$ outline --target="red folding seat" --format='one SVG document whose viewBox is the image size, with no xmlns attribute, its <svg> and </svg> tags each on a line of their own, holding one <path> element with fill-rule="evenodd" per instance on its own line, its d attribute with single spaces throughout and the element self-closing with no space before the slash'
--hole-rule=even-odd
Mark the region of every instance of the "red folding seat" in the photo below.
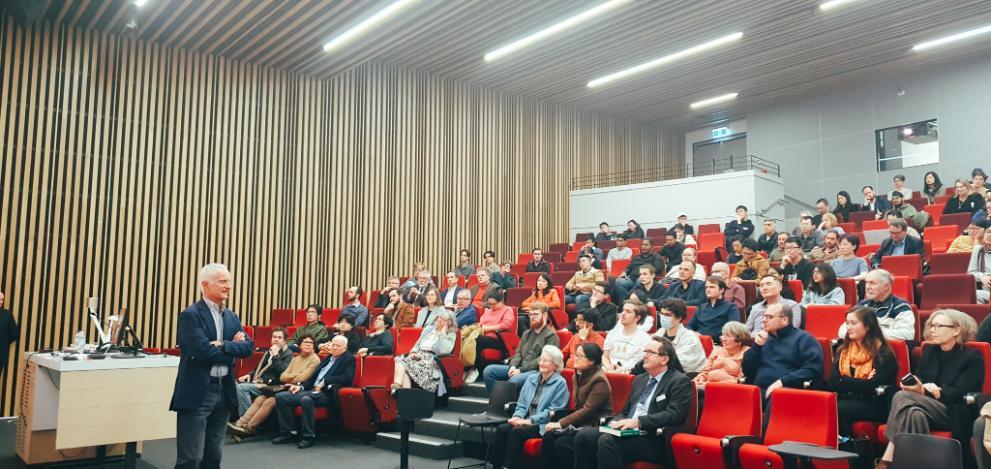
<svg viewBox="0 0 991 469">
<path fill-rule="evenodd" d="M 557 253 L 561 254 L 565 253 L 569 251 L 571 246 L 569 243 L 553 243 L 549 245 L 548 251 L 552 253 Z"/>
<path fill-rule="evenodd" d="M 254 327 L 249 325 L 244 325 L 243 328 L 245 332 L 248 336 L 253 338 L 254 336 Z M 146 350 L 149 348 L 145 348 Z"/>
<path fill-rule="evenodd" d="M 848 222 L 843 223 L 839 223 L 837 226 L 842 229 L 844 233 L 849 233 L 857 231 L 857 226 L 855 222 Z"/>
<path fill-rule="evenodd" d="M 832 338 L 823 338 L 817 337 L 816 339 L 822 349 L 823 355 L 823 360 L 822 381 L 818 384 L 825 383 L 830 378 L 833 358 Z"/>
<path fill-rule="evenodd" d="M 542 438 L 531 438 L 525 441 L 522 451 L 523 455 L 522 461 L 524 467 L 540 467 L 540 460 L 542 444 Z M 569 396 L 568 410 L 574 410 L 576 405 L 575 402 L 574 383 L 575 369 L 564 368 L 560 372 L 561 376 L 565 380 Z M 552 419 L 554 419 L 554 409 L 550 413 Z"/>
<path fill-rule="evenodd" d="M 716 232 L 710 232 L 698 235 L 697 240 L 699 251 L 705 251 L 712 252 L 719 247 L 725 247 L 725 235 L 717 230 Z"/>
<path fill-rule="evenodd" d="M 283 326 L 292 325 L 294 322 L 294 310 L 286 308 L 277 308 L 272 310 L 269 326 Z"/>
<path fill-rule="evenodd" d="M 263 348 L 266 349 L 271 347 L 272 326 L 256 326 L 254 329 L 254 334 L 253 338 L 254 346 L 259 349 Z"/>
<path fill-rule="evenodd" d="M 803 283 L 799 280 L 788 280 L 788 284 L 787 287 L 791 289 L 794 297 L 794 301 L 801 302 L 804 292 Z"/>
<path fill-rule="evenodd" d="M 605 258 L 608 251 L 616 247 L 616 240 L 607 240 L 605 241 L 601 241 L 597 243 L 597 247 L 601 249 L 603 253 L 603 258 Z"/>
<path fill-rule="evenodd" d="M 751 306 L 757 302 L 757 281 L 753 280 L 745 280 L 737 282 L 744 290 L 745 296 L 745 310 Z M 740 313 L 745 314 L 744 311 Z"/>
<path fill-rule="evenodd" d="M 888 224 L 887 220 L 873 220 L 865 221 L 861 224 L 862 228 L 862 231 L 883 230 L 888 229 Z"/>
<path fill-rule="evenodd" d="M 976 304 L 976 288 L 974 279 L 970 274 L 952 274 L 930 275 L 926 276 L 923 283 L 922 297 L 920 305 L 922 309 L 935 309 L 938 304 Z"/>
<path fill-rule="evenodd" d="M 495 349 L 484 349 L 481 356 L 488 362 L 498 362 L 512 356 L 515 352 L 519 345 L 519 338 L 517 334 L 517 313 L 516 308 L 513 308 L 514 311 L 512 324 L 509 331 L 499 332 L 498 336 L 508 353 L 505 357 L 501 352 Z"/>
<path fill-rule="evenodd" d="M 506 290 L 505 301 L 504 301 L 506 305 L 519 308 L 523 301 L 527 299 L 532 293 L 532 288 L 518 287 L 516 288 L 510 288 Z"/>
<path fill-rule="evenodd" d="M 952 195 L 941 195 L 934 197 L 934 204 L 946 204 L 952 197 Z"/>
<path fill-rule="evenodd" d="M 636 238 L 635 239 L 631 239 L 627 240 L 627 247 L 628 247 L 632 250 L 634 250 L 634 255 L 637 255 L 638 251 L 641 247 L 642 239 Z"/>
<path fill-rule="evenodd" d="M 288 326 L 294 326 L 298 327 L 307 324 L 306 315 L 307 309 L 297 309 L 294 313 L 294 317 L 292 323 L 285 325 Z M 325 318 L 321 317 L 320 320 L 327 324 Z"/>
<path fill-rule="evenodd" d="M 359 303 L 367 307 L 369 303 L 368 302 L 368 292 L 364 292 L 363 294 L 359 296 Z M 341 304 L 343 305 L 348 303 L 347 294 L 346 290 L 342 295 L 341 300 Z"/>
<path fill-rule="evenodd" d="M 924 240 L 932 242 L 932 253 L 945 253 L 949 245 L 961 232 L 955 225 L 941 225 L 928 227 L 924 229 L 923 234 Z"/>
<path fill-rule="evenodd" d="M 630 264 L 632 260 L 630 259 L 616 259 L 611 262 L 609 273 L 610 276 L 617 276 L 621 275 Z"/>
<path fill-rule="evenodd" d="M 758 387 L 750 385 L 719 383 L 709 383 L 705 389 L 705 404 L 696 434 L 680 433 L 673 436 L 671 445 L 676 467 L 689 468 L 720 468 L 727 467 L 724 460 L 721 439 L 728 436 L 760 436 L 762 423 L 761 391 Z"/>
<path fill-rule="evenodd" d="M 577 265 L 575 270 L 563 271 L 555 272 L 551 274 L 552 281 L 554 285 L 564 286 L 574 275 L 577 271 Z M 561 298 L 562 302 L 565 299 Z"/>
<path fill-rule="evenodd" d="M 337 323 L 340 317 L 342 312 L 342 308 L 324 308 L 322 316 L 320 320 L 329 326 Z M 297 324 L 297 326 L 305 325 L 305 314 L 303 324 Z"/>
<path fill-rule="evenodd" d="M 584 241 L 576 241 L 572 246 L 571 250 L 568 252 L 577 252 L 581 250 L 581 248 L 585 245 Z"/>
<path fill-rule="evenodd" d="M 392 356 L 368 356 L 359 361 L 360 366 L 356 368 L 354 386 L 344 388 L 339 391 L 339 399 L 341 406 L 341 418 L 346 431 L 365 435 L 370 438 L 384 427 L 396 420 L 396 403 L 389 390 L 394 378 L 394 361 Z"/>
<path fill-rule="evenodd" d="M 237 360 L 235 371 L 235 379 L 248 373 L 255 370 L 266 352 L 253 352 L 251 356 Z"/>
<path fill-rule="evenodd" d="M 526 269 L 527 265 L 524 263 L 512 264 L 510 268 L 510 273 L 518 277 L 522 276 L 526 273 Z"/>
<path fill-rule="evenodd" d="M 892 286 L 892 294 L 907 301 L 911 304 L 915 303 L 913 280 L 906 276 L 894 276 L 894 282 Z"/>
<path fill-rule="evenodd" d="M 940 226 L 955 226 L 957 234 L 963 233 L 969 225 L 973 215 L 974 214 L 968 212 L 966 213 L 959 213 L 940 216 Z"/>
<path fill-rule="evenodd" d="M 770 451 L 767 447 L 787 441 L 796 441 L 836 449 L 838 440 L 837 403 L 835 393 L 828 392 L 780 388 L 773 393 L 770 404 L 770 418 L 761 444 L 751 443 L 743 443 L 737 452 L 739 465 L 742 469 L 780 469 L 784 467 L 782 459 L 777 453 Z M 840 465 L 825 464 L 821 461 L 815 461 L 815 467 L 848 467 L 844 460 Z"/>
<path fill-rule="evenodd" d="M 446 378 L 448 389 L 461 389 L 464 385 L 464 367 L 460 359 L 461 353 L 461 333 L 455 333 L 456 339 L 454 347 L 450 355 L 443 357 L 439 359 L 443 376 Z"/>
<path fill-rule="evenodd" d="M 940 225 L 941 217 L 945 208 L 945 204 L 932 204 L 930 205 L 925 205 L 922 210 L 929 214 L 932 225 Z"/>
<path fill-rule="evenodd" d="M 575 241 L 578 242 L 582 242 L 588 239 L 594 238 L 594 233 L 588 232 L 586 233 L 577 233 L 575 237 Z"/>
<path fill-rule="evenodd" d="M 567 350 L 567 346 L 574 335 L 566 328 L 560 328 L 556 331 L 558 338 L 559 342 L 559 346 L 564 356 L 564 361 L 567 362 L 569 355 L 569 351 Z"/>
<path fill-rule="evenodd" d="M 376 303 L 381 295 L 381 290 L 374 290 L 369 293 L 369 297 L 367 305 L 370 309 Z M 463 277 L 459 277 L 460 280 L 463 280 Z"/>
<path fill-rule="evenodd" d="M 326 407 L 316 407 L 314 414 L 316 422 L 320 422 L 325 421 L 333 417 L 340 417 L 343 421 L 343 410 L 339 415 L 335 416 L 330 415 L 330 410 Z M 350 387 L 359 387 L 362 379 L 363 364 L 362 361 L 356 358 L 355 369 L 355 373 Z M 296 407 L 294 412 L 297 418 L 301 417 L 302 412 L 300 407 Z M 321 361 L 330 354 L 320 354 Z M 338 391 L 340 397 L 340 392 L 347 388 L 342 388 Z M 389 393 L 390 391 L 386 387 L 385 392 Z M 390 376 L 390 385 L 391 383 L 391 374 Z"/>
<path fill-rule="evenodd" d="M 686 316 L 683 322 L 686 324 L 691 320 L 698 308 L 697 306 L 687 306 L 686 309 Z"/>
<path fill-rule="evenodd" d="M 657 444 L 670 446 L 670 438 L 675 434 L 682 431 L 689 433 L 695 433 L 698 421 L 698 395 L 695 383 L 693 380 L 690 405 L 689 410 L 686 415 L 685 419 L 680 426 L 673 427 L 669 433 L 666 433 L 667 428 L 661 428 L 657 429 L 656 434 L 658 440 Z M 649 462 L 639 461 L 623 465 L 625 469 L 662 469 L 666 466 L 670 467 L 673 466 L 673 459 L 664 465 Z"/>
<path fill-rule="evenodd" d="M 862 224 L 867 221 L 871 221 L 875 220 L 875 213 L 872 211 L 859 211 L 855 212 L 850 212 L 850 220 L 846 221 L 855 224 L 856 229 L 851 230 L 847 230 L 844 226 L 844 230 L 848 232 L 851 231 L 859 231 L 863 229 Z"/>
<path fill-rule="evenodd" d="M 928 199 L 924 198 L 911 198 L 904 201 L 910 205 L 918 211 L 923 211 L 924 206 L 928 203 Z"/>
<path fill-rule="evenodd" d="M 623 409 L 631 391 L 632 382 L 635 377 L 629 374 L 623 373 L 606 372 L 606 376 L 611 388 L 611 394 L 613 413 L 618 413 Z"/>
<path fill-rule="evenodd" d="M 565 253 L 549 252 L 544 253 L 544 258 L 550 265 L 551 270 L 552 272 L 555 264 L 563 261 Z"/>
<path fill-rule="evenodd" d="M 968 268 L 971 255 L 972 254 L 968 252 L 950 253 L 945 253 L 933 254 L 929 261 L 930 274 L 958 274 L 967 273 Z"/>
<path fill-rule="evenodd" d="M 394 350 L 395 355 L 404 355 L 408 354 L 419 339 L 423 329 L 416 327 L 406 327 L 398 331 L 399 338 L 397 347 Z"/>
<path fill-rule="evenodd" d="M 840 326 L 845 322 L 847 313 L 851 307 L 847 305 L 817 305 L 811 304 L 807 306 L 806 315 L 803 322 L 806 332 L 817 338 L 831 339 L 836 338 Z"/>
<path fill-rule="evenodd" d="M 525 265 L 531 261 L 532 261 L 533 257 L 532 253 L 521 253 L 517 255 L 517 264 Z"/>
<path fill-rule="evenodd" d="M 467 277 L 466 284 L 466 288 L 470 288 L 478 284 L 477 275 L 475 274 L 471 274 Z"/>
<path fill-rule="evenodd" d="M 845 296 L 845 304 L 848 306 L 855 306 L 858 300 L 858 293 L 855 281 L 851 278 L 839 278 L 837 279 L 839 286 L 843 289 Z"/>
<path fill-rule="evenodd" d="M 662 228 L 651 228 L 647 229 L 645 233 L 648 238 L 656 238 L 654 237 L 664 238 L 666 234 L 667 228 L 660 227 Z"/>
<path fill-rule="evenodd" d="M 888 343 L 895 355 L 896 360 L 898 364 L 898 376 L 899 378 L 911 372 L 910 363 L 910 353 L 906 342 L 899 339 L 888 339 Z M 877 437 L 877 431 L 881 423 L 870 421 L 858 421 L 853 423 L 852 428 L 854 437 L 861 439 L 865 438 L 871 441 L 875 448 L 879 449 L 880 443 Z M 884 399 L 884 396 L 879 396 L 878 399 Z"/>
<path fill-rule="evenodd" d="M 721 224 L 701 224 L 696 231 L 697 235 L 700 236 L 707 233 L 721 233 Z"/>
<path fill-rule="evenodd" d="M 705 356 L 708 357 L 712 352 L 714 345 L 712 337 L 703 334 L 699 334 L 700 341 L 703 347 Z"/>
<path fill-rule="evenodd" d="M 889 255 L 882 258 L 881 268 L 888 271 L 895 276 L 906 276 L 914 280 L 922 280 L 922 263 L 921 256 L 917 254 L 894 256 Z"/>
<path fill-rule="evenodd" d="M 954 309 L 965 313 L 970 316 L 979 324 L 989 315 L 991 315 L 991 304 L 951 304 L 939 303 L 936 309 Z"/>
<path fill-rule="evenodd" d="M 712 265 L 717 262 L 716 253 L 713 251 L 701 251 L 697 253 L 696 259 L 697 264 L 704 266 L 706 272 L 711 272 Z"/>
</svg>

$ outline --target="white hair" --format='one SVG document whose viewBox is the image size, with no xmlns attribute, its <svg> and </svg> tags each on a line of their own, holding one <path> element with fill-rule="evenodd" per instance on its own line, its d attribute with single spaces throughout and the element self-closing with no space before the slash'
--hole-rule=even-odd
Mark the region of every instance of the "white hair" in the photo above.
<svg viewBox="0 0 991 469">
<path fill-rule="evenodd" d="M 889 286 L 893 286 L 894 279 L 893 275 L 888 271 L 884 269 L 876 269 L 869 272 L 868 273 L 865 278 L 869 277 L 882 282 Z"/>
<path fill-rule="evenodd" d="M 212 282 L 218 274 L 224 273 L 229 275 L 231 273 L 224 264 L 218 263 L 211 263 L 202 267 L 198 276 L 198 282 L 202 293 L 202 282 Z"/>
<path fill-rule="evenodd" d="M 547 355 L 555 366 L 556 371 L 560 371 L 564 366 L 563 352 L 557 347 L 553 345 L 546 345 L 542 348 L 541 355 Z"/>
<path fill-rule="evenodd" d="M 338 335 L 331 339 L 331 342 L 340 342 L 343 344 L 342 345 L 346 346 L 348 342 L 348 338 L 346 336 L 342 335 Z"/>
</svg>

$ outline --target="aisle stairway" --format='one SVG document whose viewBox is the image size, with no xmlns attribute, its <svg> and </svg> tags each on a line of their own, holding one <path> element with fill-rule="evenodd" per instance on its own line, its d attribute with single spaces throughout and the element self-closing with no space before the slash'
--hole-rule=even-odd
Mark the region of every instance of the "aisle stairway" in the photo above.
<svg viewBox="0 0 991 469">
<path fill-rule="evenodd" d="M 411 454 L 418 456 L 446 461 L 452 454 L 460 459 L 455 460 L 457 466 L 481 461 L 484 449 L 479 431 L 462 425 L 458 444 L 453 441 L 457 430 L 459 417 L 472 414 L 484 412 L 488 401 L 487 392 L 482 382 L 472 384 L 465 385 L 459 394 L 448 398 L 446 407 L 437 407 L 432 418 L 417 422 L 410 436 Z M 379 448 L 398 452 L 400 447 L 400 433 L 396 431 L 378 432 L 373 444 Z M 489 439 L 490 433 L 487 433 L 485 438 Z"/>
</svg>

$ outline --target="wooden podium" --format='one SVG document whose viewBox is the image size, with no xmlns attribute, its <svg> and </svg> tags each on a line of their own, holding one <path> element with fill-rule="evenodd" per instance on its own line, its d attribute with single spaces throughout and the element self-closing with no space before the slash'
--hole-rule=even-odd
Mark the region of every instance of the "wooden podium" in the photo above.
<svg viewBox="0 0 991 469">
<path fill-rule="evenodd" d="M 28 355 L 22 368 L 22 387 L 16 446 L 17 455 L 28 465 L 97 458 L 107 455 L 126 455 L 126 467 L 134 468 L 138 442 L 175 437 L 176 415 L 168 410 L 180 358 L 169 356 L 147 356 L 143 358 L 109 358 L 91 361 L 82 356 L 80 360 L 70 361 L 47 353 Z"/>
</svg>

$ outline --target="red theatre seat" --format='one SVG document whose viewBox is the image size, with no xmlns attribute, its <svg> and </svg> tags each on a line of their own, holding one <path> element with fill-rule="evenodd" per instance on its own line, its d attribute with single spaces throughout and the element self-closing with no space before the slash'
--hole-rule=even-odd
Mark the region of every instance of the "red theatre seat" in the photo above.
<svg viewBox="0 0 991 469">
<path fill-rule="evenodd" d="M 396 405 L 389 388 L 393 381 L 394 367 L 394 361 L 392 356 L 369 356 L 362 359 L 361 373 L 356 373 L 355 386 L 340 389 L 339 396 L 341 407 L 341 418 L 345 429 L 349 432 L 360 433 L 369 436 L 373 435 L 385 425 L 396 420 Z"/>
<path fill-rule="evenodd" d="M 505 300 L 506 305 L 519 308 L 523 301 L 527 299 L 532 293 L 532 289 L 523 287 L 525 288 L 510 288 L 506 291 Z"/>
<path fill-rule="evenodd" d="M 398 346 L 394 349 L 395 355 L 406 355 L 410 352 L 422 333 L 422 328 L 412 327 L 406 327 L 399 330 Z"/>
<path fill-rule="evenodd" d="M 269 326 L 288 326 L 294 324 L 294 310 L 286 308 L 277 308 L 272 310 L 271 318 L 269 322 Z"/>
<path fill-rule="evenodd" d="M 845 297 L 845 304 L 852 307 L 858 302 L 858 293 L 855 281 L 851 278 L 838 278 L 837 280 L 840 287 L 843 289 Z"/>
<path fill-rule="evenodd" d="M 871 220 L 862 222 L 862 231 L 883 230 L 888 229 L 888 224 L 887 220 Z"/>
<path fill-rule="evenodd" d="M 352 382 L 352 387 L 361 387 L 363 366 L 362 361 L 356 359 L 355 373 Z M 333 417 L 327 407 L 316 407 L 314 412 L 316 421 L 318 422 L 327 420 Z M 301 407 L 296 407 L 294 411 L 296 416 L 301 417 Z M 339 393 L 348 388 L 342 388 Z M 343 412 L 338 416 L 343 418 Z M 325 357 L 321 357 L 322 361 Z"/>
<path fill-rule="evenodd" d="M 519 338 L 517 334 L 517 313 L 516 308 L 513 308 L 514 311 L 512 324 L 510 330 L 498 333 L 498 337 L 502 342 L 508 354 L 504 356 L 500 351 L 493 349 L 484 349 L 480 357 L 489 362 L 498 362 L 512 356 L 515 352 L 519 345 Z"/>
<path fill-rule="evenodd" d="M 757 386 L 720 383 L 709 383 L 705 389 L 706 402 L 696 434 L 682 433 L 673 436 L 671 445 L 676 467 L 697 468 L 725 468 L 720 440 L 727 436 L 760 436 L 762 422 L 761 391 Z"/>
<path fill-rule="evenodd" d="M 680 425 L 680 429 L 689 433 L 694 433 L 696 429 L 698 420 L 698 395 L 694 381 L 692 384 L 692 395 L 689 410 L 684 420 Z M 632 463 L 624 465 L 624 469 L 663 469 L 664 466 L 654 463 L 641 461 L 637 461 Z M 671 436 L 664 433 L 665 429 L 658 429 L 657 435 L 657 444 L 662 445 L 669 445 Z"/>
<path fill-rule="evenodd" d="M 569 251 L 571 246 L 569 243 L 553 243 L 549 245 L 548 251 L 551 252 L 561 254 L 565 253 Z"/>
<path fill-rule="evenodd" d="M 539 272 L 531 272 L 523 274 L 523 287 L 530 289 L 536 288 L 536 282 L 539 277 L 541 273 Z"/>
<path fill-rule="evenodd" d="M 237 360 L 235 374 L 235 379 L 248 373 L 256 369 L 259 363 L 266 352 L 253 352 L 251 356 Z"/>
<path fill-rule="evenodd" d="M 606 376 L 611 388 L 611 395 L 613 412 L 617 413 L 622 410 L 629 396 L 634 376 L 626 373 L 619 373 L 607 372 Z"/>
<path fill-rule="evenodd" d="M 976 304 L 976 289 L 974 279 L 970 274 L 943 274 L 941 275 L 929 275 L 924 278 L 921 302 L 921 309 L 935 309 L 940 303 L 949 304 Z"/>
<path fill-rule="evenodd" d="M 917 254 L 893 256 L 886 256 L 882 258 L 881 268 L 888 271 L 895 276 L 907 276 L 913 280 L 922 280 L 922 263 L 921 256 Z"/>
<path fill-rule="evenodd" d="M 923 236 L 926 241 L 930 241 L 932 244 L 933 253 L 944 253 L 947 249 L 950 243 L 958 236 L 961 231 L 954 225 L 930 226 L 924 229 Z"/>
<path fill-rule="evenodd" d="M 629 265 L 631 263 L 631 259 L 617 259 L 612 261 L 609 271 L 609 275 L 614 276 L 618 276 L 622 274 Z"/>
<path fill-rule="evenodd" d="M 443 375 L 446 380 L 449 389 L 461 389 L 464 385 L 464 367 L 460 359 L 461 353 L 461 333 L 455 333 L 456 339 L 454 347 L 450 355 L 440 358 L 441 370 Z"/>
<path fill-rule="evenodd" d="M 270 326 L 256 326 L 254 332 L 253 340 L 255 348 L 267 348 L 271 347 L 272 327 Z"/>
<path fill-rule="evenodd" d="M 939 303 L 936 309 L 954 309 L 965 313 L 969 315 L 979 324 L 988 316 L 991 315 L 991 304 L 951 304 Z"/>
<path fill-rule="evenodd" d="M 721 224 L 700 224 L 696 232 L 698 236 L 708 233 L 721 233 Z"/>
<path fill-rule="evenodd" d="M 586 233 L 577 233 L 575 237 L 575 241 L 578 242 L 582 242 L 586 240 L 594 237 L 594 233 L 588 232 Z"/>
<path fill-rule="evenodd" d="M 972 218 L 973 213 L 955 213 L 957 214 L 942 215 L 940 218 L 940 226 L 955 226 L 957 234 L 963 233 L 969 225 Z"/>
<path fill-rule="evenodd" d="M 837 403 L 835 394 L 831 392 L 811 391 L 780 388 L 773 393 L 770 404 L 770 418 L 762 444 L 746 443 L 739 448 L 738 455 L 741 469 L 780 469 L 784 467 L 782 460 L 777 453 L 770 451 L 767 447 L 787 440 L 808 443 L 835 449 L 838 441 Z M 841 464 L 834 467 L 848 467 L 844 460 Z M 828 467 L 817 462 L 815 467 Z M 809 422 L 816 422 L 811 426 Z"/>
<path fill-rule="evenodd" d="M 871 221 L 875 220 L 875 215 L 873 211 L 859 211 L 855 212 L 850 212 L 850 220 L 847 221 L 853 223 L 857 228 L 849 231 L 859 231 L 863 229 L 862 224 L 867 221 Z M 843 228 L 846 230 L 846 227 Z"/>
<path fill-rule="evenodd" d="M 969 252 L 961 252 L 959 253 L 943 253 L 935 254 L 929 259 L 930 274 L 962 274 L 967 272 L 971 255 Z"/>
<path fill-rule="evenodd" d="M 700 234 L 697 239 L 699 251 L 713 252 L 717 247 L 725 247 L 725 237 L 723 233 L 717 231 L 703 234 Z"/>
<path fill-rule="evenodd" d="M 808 305 L 806 315 L 804 322 L 806 331 L 810 334 L 817 338 L 831 339 L 836 338 L 840 326 L 845 322 L 847 313 L 851 307 L 845 305 Z"/>
<path fill-rule="evenodd" d="M 515 263 L 525 265 L 531 261 L 532 261 L 533 257 L 533 253 L 521 253 L 517 255 L 517 262 Z"/>
</svg>

